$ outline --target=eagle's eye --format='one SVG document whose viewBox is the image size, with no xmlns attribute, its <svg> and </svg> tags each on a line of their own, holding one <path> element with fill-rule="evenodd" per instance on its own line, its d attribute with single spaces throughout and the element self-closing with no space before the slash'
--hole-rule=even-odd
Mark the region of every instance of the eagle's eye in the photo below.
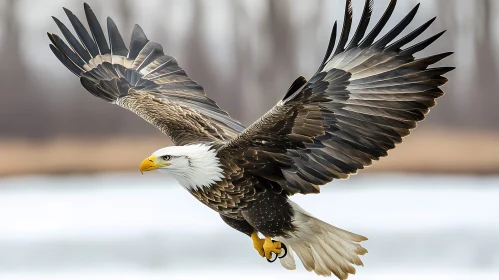
<svg viewBox="0 0 499 280">
<path fill-rule="evenodd" d="M 166 155 L 161 157 L 164 161 L 168 161 L 172 158 L 171 157 L 170 155 Z"/>
</svg>

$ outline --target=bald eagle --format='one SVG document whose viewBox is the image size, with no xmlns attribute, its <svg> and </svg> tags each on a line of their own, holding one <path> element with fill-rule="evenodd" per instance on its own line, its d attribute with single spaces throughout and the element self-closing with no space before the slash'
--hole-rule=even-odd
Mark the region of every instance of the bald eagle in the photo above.
<svg viewBox="0 0 499 280">
<path fill-rule="evenodd" d="M 50 47 L 57 58 L 79 78 L 83 87 L 96 97 L 130 110 L 156 127 L 172 139 L 175 146 L 158 149 L 141 163 L 140 172 L 162 170 L 172 176 L 189 192 L 202 203 L 219 213 L 225 223 L 250 237 L 257 252 L 271 262 L 278 258 L 285 269 L 295 269 L 294 255 L 298 256 L 306 269 L 325 276 L 335 275 L 340 279 L 346 279 L 362 262 L 359 256 L 368 252 L 359 243 L 368 239 L 317 219 L 288 198 L 293 195 L 319 193 L 321 186 L 335 179 L 345 179 L 384 156 L 407 136 L 435 105 L 435 99 L 444 94 L 440 87 L 448 81 L 442 75 L 454 69 L 449 67 L 429 68 L 452 53 L 444 53 L 416 59 L 414 55 L 427 47 L 441 36 L 442 32 L 418 43 L 411 43 L 432 24 L 432 19 L 402 38 L 395 40 L 414 18 L 418 10 L 419 4 L 399 23 L 383 36 L 379 36 L 395 9 L 396 0 L 391 0 L 385 13 L 370 32 L 366 33 L 372 14 L 372 0 L 367 0 L 357 30 L 348 41 L 352 24 L 351 0 L 347 0 L 343 26 L 336 48 L 337 23 L 333 28 L 326 54 L 316 73 L 309 80 L 299 77 L 280 101 L 268 112 L 248 127 L 233 119 L 212 100 L 207 97 L 202 86 L 191 80 L 173 57 L 164 54 L 161 45 L 148 39 L 139 25 L 135 25 L 127 48 L 112 18 L 107 18 L 107 39 L 92 9 L 85 3 L 84 9 L 90 33 L 73 13 L 64 9 L 78 38 L 58 19 L 54 19 L 66 41 L 54 34 L 48 33 L 51 42 Z"/>
</svg>

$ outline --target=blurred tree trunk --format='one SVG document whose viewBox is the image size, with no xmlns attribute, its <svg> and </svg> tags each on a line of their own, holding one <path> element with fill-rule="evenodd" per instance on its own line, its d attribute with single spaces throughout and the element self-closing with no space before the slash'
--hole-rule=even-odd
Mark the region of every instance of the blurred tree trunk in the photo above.
<svg viewBox="0 0 499 280">
<path fill-rule="evenodd" d="M 120 16 L 122 17 L 124 25 L 121 30 L 122 34 L 126 39 L 126 35 L 123 34 L 130 34 L 131 34 L 132 28 L 134 24 L 134 22 L 132 22 L 132 13 L 131 2 L 128 0 L 119 0 L 118 4 Z"/>
<path fill-rule="evenodd" d="M 186 41 L 186 50 L 187 56 L 185 67 L 181 62 L 180 66 L 184 68 L 191 79 L 195 80 L 204 87 L 205 91 L 210 98 L 217 100 L 217 97 L 222 96 L 219 89 L 217 82 L 216 74 L 213 74 L 219 66 L 214 66 L 210 65 L 210 55 L 206 50 L 204 38 L 204 33 L 202 29 L 205 22 L 205 14 L 203 11 L 201 0 L 192 1 L 194 10 L 193 21 L 190 28 L 192 28 Z M 198 79 L 202 76 L 202 80 Z"/>
<path fill-rule="evenodd" d="M 287 1 L 272 0 L 267 2 L 267 7 L 268 11 L 266 21 L 263 25 L 264 31 L 268 31 L 268 37 L 264 39 L 270 41 L 270 53 L 268 61 L 262 61 L 263 69 L 260 73 L 259 81 L 264 92 L 260 92 L 263 108 L 254 111 L 253 119 L 256 119 L 276 104 L 279 99 L 283 97 L 287 90 L 294 80 L 299 76 L 296 70 L 296 46 L 295 35 L 290 12 L 290 7 L 291 3 Z"/>
<path fill-rule="evenodd" d="M 446 94 L 442 99 L 437 100 L 438 104 L 437 109 L 432 111 L 427 117 L 436 125 L 461 125 L 463 121 L 469 118 L 466 108 L 459 108 L 463 105 L 458 101 L 465 98 L 466 90 L 466 85 L 459 87 L 460 82 L 452 78 L 456 76 L 456 70 L 446 75 L 451 80 L 443 87 Z M 437 20 L 431 27 L 431 32 L 424 33 L 420 38 L 426 38 L 443 30 L 447 30 L 443 37 L 427 49 L 433 54 L 447 52 L 456 50 L 455 44 L 459 41 L 457 36 L 460 36 L 460 30 L 458 30 L 456 0 L 437 0 L 438 15 Z M 460 54 L 456 54 L 438 64 L 440 65 L 449 66 L 455 66 L 455 57 Z"/>
<path fill-rule="evenodd" d="M 309 38 L 310 42 L 316 42 L 318 37 L 321 37 L 322 39 L 320 44 L 310 44 L 310 49 L 315 52 L 307 57 L 314 58 L 314 63 L 316 63 L 316 68 L 314 67 L 312 71 L 314 71 L 313 74 L 318 69 L 321 62 L 327 50 L 328 44 L 329 44 L 330 34 L 329 32 L 332 30 L 333 24 L 328 28 L 328 32 L 324 33 L 318 33 L 319 31 L 317 27 L 320 26 L 321 22 L 325 22 L 324 16 L 325 15 L 321 12 L 325 9 L 327 0 L 322 0 L 318 2 L 318 8 L 312 12 L 313 14 L 304 26 L 305 26 L 306 30 L 302 30 L 301 34 L 310 34 L 308 38 Z M 328 23 L 331 19 L 329 16 L 326 21 Z M 309 80 L 312 76 L 304 76 Z"/>
<path fill-rule="evenodd" d="M 241 23 L 246 24 L 248 20 L 243 7 L 241 1 L 230 1 L 232 13 L 232 17 L 233 24 L 232 33 L 234 45 L 230 47 L 234 48 L 234 67 L 235 71 L 232 74 L 230 81 L 224 89 L 225 97 L 229 99 L 228 105 L 232 106 L 227 108 L 230 112 L 231 117 L 243 122 L 248 125 L 254 120 L 246 118 L 248 105 L 254 102 L 254 95 L 258 95 L 254 91 L 259 89 L 259 85 L 254 83 L 256 83 L 255 74 L 257 70 L 253 68 L 252 59 L 250 49 L 250 39 L 252 34 L 249 34 L 249 28 L 241 28 Z M 247 33 L 242 36 L 240 34 L 243 30 Z"/>
<path fill-rule="evenodd" d="M 20 35 L 23 30 L 19 30 L 17 20 L 15 16 L 17 5 L 20 1 L 12 0 L 5 0 L 6 2 L 2 17 L 0 20 L 5 29 L 4 37 L 0 50 L 0 83 L 2 87 L 2 101 L 0 104 L 0 125 L 1 137 L 34 137 L 47 136 L 51 134 L 51 127 L 48 123 L 48 119 L 44 107 L 45 101 L 39 93 L 36 86 L 32 84 L 25 63 L 22 58 L 22 51 L 20 43 Z"/>
<path fill-rule="evenodd" d="M 475 80 L 475 88 L 472 99 L 477 101 L 473 105 L 479 121 L 476 125 L 480 128 L 499 128 L 499 110 L 497 109 L 499 102 L 499 96 L 498 92 L 499 86 L 499 73 L 497 65 L 497 60 L 494 40 L 495 32 L 495 15 L 492 0 L 475 0 L 478 5 L 475 6 L 480 8 L 477 14 L 476 23 L 477 23 L 475 33 L 477 35 L 475 39 L 476 45 L 476 55 L 477 59 L 474 72 Z"/>
</svg>

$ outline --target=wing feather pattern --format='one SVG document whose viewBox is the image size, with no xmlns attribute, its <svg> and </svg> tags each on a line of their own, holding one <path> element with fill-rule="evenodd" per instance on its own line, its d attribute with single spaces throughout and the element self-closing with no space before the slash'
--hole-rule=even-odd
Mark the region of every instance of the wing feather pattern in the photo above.
<svg viewBox="0 0 499 280">
<path fill-rule="evenodd" d="M 107 18 L 108 32 L 108 40 L 90 5 L 84 4 L 84 9 L 90 32 L 85 28 L 81 22 L 71 11 L 64 9 L 67 16 L 78 38 L 78 40 L 61 21 L 56 18 L 54 20 L 68 43 L 66 43 L 57 35 L 48 33 L 51 43 L 50 48 L 58 59 L 72 72 L 79 77 L 84 88 L 97 97 L 119 105 L 134 112 L 157 127 L 171 138 L 175 144 L 180 145 L 205 142 L 224 142 L 232 139 L 245 128 L 240 123 L 234 120 L 212 100 L 206 96 L 203 87 L 191 80 L 173 57 L 164 54 L 162 46 L 155 42 L 149 41 L 140 26 L 135 24 L 128 49 L 112 18 Z"/>
<path fill-rule="evenodd" d="M 219 150 L 219 157 L 237 159 L 240 169 L 252 175 L 265 174 L 267 170 L 281 170 L 274 177 L 283 192 L 288 194 L 320 192 L 319 186 L 336 179 L 344 179 L 383 157 L 410 133 L 435 104 L 435 99 L 444 94 L 440 87 L 448 81 L 442 76 L 455 68 L 449 67 L 430 68 L 434 64 L 453 53 L 445 53 L 417 59 L 413 55 L 429 46 L 444 33 L 439 33 L 416 44 L 409 45 L 433 23 L 432 19 L 399 40 L 393 41 L 413 20 L 418 10 L 419 4 L 399 23 L 385 35 L 376 41 L 394 11 L 397 0 L 392 0 L 384 14 L 369 34 L 365 36 L 371 18 L 373 1 L 366 0 L 364 11 L 358 29 L 347 46 L 352 22 L 351 0 L 347 0 L 345 21 L 338 45 L 333 53 L 337 27 L 335 23 L 324 61 L 316 74 L 302 86 L 293 88 L 296 92 L 289 92 L 276 106 Z"/>
</svg>

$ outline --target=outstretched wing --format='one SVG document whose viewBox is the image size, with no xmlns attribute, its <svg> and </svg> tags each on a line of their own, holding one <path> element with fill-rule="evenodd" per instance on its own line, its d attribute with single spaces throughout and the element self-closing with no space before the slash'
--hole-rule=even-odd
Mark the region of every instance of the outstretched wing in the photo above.
<svg viewBox="0 0 499 280">
<path fill-rule="evenodd" d="M 226 141 L 233 138 L 245 128 L 240 123 L 234 120 L 212 100 L 205 96 L 203 87 L 191 80 L 173 57 L 164 54 L 160 44 L 148 40 L 140 26 L 135 25 L 128 50 L 112 18 L 107 19 L 109 44 L 95 15 L 89 5 L 83 4 L 91 35 L 74 14 L 65 8 L 65 11 L 79 39 L 75 37 L 63 23 L 54 17 L 56 23 L 69 45 L 56 35 L 48 33 L 51 43 L 50 48 L 60 61 L 80 79 L 83 86 L 92 94 L 102 99 L 119 105 L 132 111 L 157 127 L 171 138 L 176 145 L 183 145 L 193 143 Z"/>
<path fill-rule="evenodd" d="M 367 0 L 359 27 L 347 46 L 352 20 L 351 0 L 347 0 L 343 29 L 335 52 L 336 28 L 335 24 L 325 58 L 318 71 L 307 83 L 303 77 L 298 79 L 285 97 L 276 106 L 218 151 L 223 160 L 233 159 L 237 166 L 229 171 L 236 179 L 241 172 L 259 176 L 278 183 L 278 188 L 289 194 L 319 192 L 319 186 L 338 178 L 344 179 L 378 159 L 387 155 L 387 151 L 394 148 L 425 116 L 435 104 L 435 99 L 444 94 L 440 87 L 448 80 L 441 76 L 454 68 L 428 68 L 452 53 L 440 54 L 416 60 L 413 55 L 424 49 L 441 36 L 443 32 L 421 42 L 404 48 L 430 26 L 434 18 L 401 39 L 391 43 L 412 21 L 418 9 L 419 4 L 394 28 L 383 37 L 375 41 L 392 14 L 396 4 L 395 0 L 391 1 L 387 10 L 373 30 L 365 37 L 372 10 L 372 1 Z"/>
</svg>

